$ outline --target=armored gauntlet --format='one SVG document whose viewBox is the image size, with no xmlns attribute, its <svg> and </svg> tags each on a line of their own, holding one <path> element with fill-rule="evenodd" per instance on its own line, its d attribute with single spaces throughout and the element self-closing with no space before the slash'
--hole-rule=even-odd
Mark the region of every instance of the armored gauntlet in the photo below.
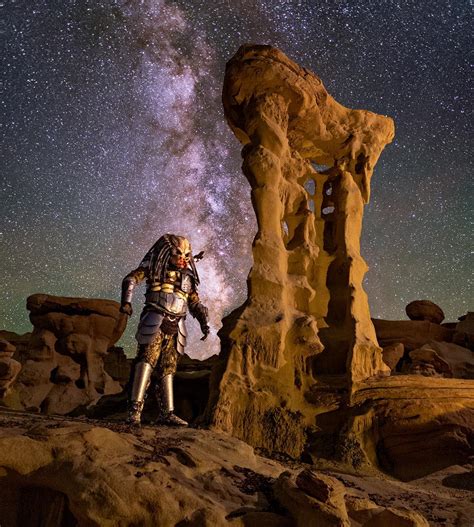
<svg viewBox="0 0 474 527">
<path fill-rule="evenodd" d="M 193 317 L 199 322 L 203 336 L 201 340 L 205 340 L 209 333 L 210 329 L 208 323 L 208 308 L 199 302 L 198 303 L 190 304 L 189 309 Z"/>
</svg>

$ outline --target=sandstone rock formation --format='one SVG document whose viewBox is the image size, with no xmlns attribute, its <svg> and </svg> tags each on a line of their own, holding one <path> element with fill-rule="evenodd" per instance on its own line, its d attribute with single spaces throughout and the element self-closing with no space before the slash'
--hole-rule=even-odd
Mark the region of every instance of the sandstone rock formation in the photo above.
<svg viewBox="0 0 474 527">
<path fill-rule="evenodd" d="M 317 525 L 378 527 L 399 526 L 426 527 L 428 519 L 432 525 L 467 527 L 474 513 L 467 488 L 468 465 L 453 472 L 440 474 L 434 482 L 419 480 L 416 486 L 391 480 L 381 474 L 360 476 L 344 472 L 341 467 L 317 469 L 295 463 L 287 464 L 259 456 L 246 444 L 232 437 L 204 430 L 144 427 L 138 434 L 117 423 L 82 422 L 0 412 L 0 521 L 3 527 L 22 525 L 74 526 L 151 526 L 156 527 L 185 526 L 288 527 Z M 457 477 L 458 486 L 443 487 L 443 482 Z"/>
<path fill-rule="evenodd" d="M 456 344 L 471 349 L 471 351 L 474 351 L 474 312 L 468 312 L 467 314 L 459 318 L 459 322 L 456 324 L 452 340 Z"/>
<path fill-rule="evenodd" d="M 408 320 L 395 321 L 391 320 L 372 319 L 379 344 L 384 348 L 390 345 L 395 344 L 402 343 L 407 351 L 411 351 L 421 347 L 431 341 L 446 342 L 451 342 L 455 330 L 428 321 Z"/>
<path fill-rule="evenodd" d="M 28 297 L 27 306 L 34 329 L 27 346 L 18 357 L 23 366 L 14 386 L 22 407 L 28 410 L 49 413 L 65 414 L 81 405 L 87 405 L 97 400 L 104 394 L 117 392 L 121 390 L 119 383 L 113 380 L 104 370 L 104 361 L 108 348 L 118 340 L 125 329 L 126 316 L 119 312 L 119 303 L 109 300 L 57 297 L 41 294 Z"/>
<path fill-rule="evenodd" d="M 412 320 L 426 320 L 433 323 L 440 324 L 444 319 L 444 314 L 441 308 L 434 303 L 428 300 L 416 300 L 409 303 L 406 307 L 406 312 L 408 317 Z"/>
<path fill-rule="evenodd" d="M 16 379 L 21 369 L 21 364 L 12 358 L 16 350 L 16 348 L 8 341 L 0 339 L 0 398 L 4 397 L 9 389 Z"/>
<path fill-rule="evenodd" d="M 452 343 L 440 342 L 431 341 L 418 349 L 411 351 L 409 355 L 412 362 L 405 367 L 404 371 L 408 373 L 418 370 L 422 370 L 422 374 L 427 375 L 431 369 L 432 375 L 453 378 L 474 379 L 474 353 L 470 350 Z"/>
<path fill-rule="evenodd" d="M 31 333 L 29 332 L 22 335 L 16 333 L 11 331 L 0 330 L 0 339 L 8 342 L 15 347 L 15 353 L 13 357 L 21 362 L 21 357 L 23 353 L 27 350 L 29 341 L 31 337 Z"/>
<path fill-rule="evenodd" d="M 294 430 L 301 430 L 314 419 L 314 409 L 305 401 L 304 393 L 320 374 L 344 375 L 348 386 L 371 376 L 389 372 L 377 343 L 362 282 L 367 267 L 360 254 L 359 244 L 364 204 L 370 196 L 370 179 L 381 151 L 394 137 L 394 125 L 390 118 L 361 110 L 350 110 L 337 103 L 328 93 L 317 76 L 294 63 L 278 50 L 267 46 L 242 46 L 227 65 L 223 93 L 225 115 L 232 130 L 243 145 L 243 170 L 251 186 L 252 201 L 257 218 L 258 231 L 253 243 L 253 266 L 248 278 L 248 301 L 225 319 L 221 332 L 223 364 L 213 381 L 213 399 L 210 406 L 210 420 L 212 424 L 252 443 L 300 453 L 304 439 Z M 315 164 L 327 166 L 324 171 Z"/>
<path fill-rule="evenodd" d="M 386 365 L 389 366 L 392 372 L 396 371 L 397 366 L 402 359 L 404 355 L 404 345 L 401 343 L 395 343 L 387 346 L 383 348 L 383 359 Z"/>
</svg>

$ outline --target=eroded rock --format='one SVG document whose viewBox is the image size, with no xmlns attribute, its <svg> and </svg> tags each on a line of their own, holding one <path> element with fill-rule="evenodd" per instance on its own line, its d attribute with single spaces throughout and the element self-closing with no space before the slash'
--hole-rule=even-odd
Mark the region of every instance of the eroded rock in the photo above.
<svg viewBox="0 0 474 527">
<path fill-rule="evenodd" d="M 246 303 L 226 318 L 220 336 L 222 341 L 221 366 L 215 370 L 208 416 L 212 424 L 256 445 L 298 455 L 305 442 L 304 427 L 312 422 L 314 412 L 304 396 L 317 375 L 327 374 L 344 376 L 348 386 L 364 378 L 389 372 L 377 343 L 362 282 L 367 267 L 360 254 L 359 245 L 364 205 L 369 199 L 372 172 L 382 150 L 393 138 L 394 128 L 392 119 L 366 111 L 346 109 L 330 96 L 317 76 L 294 63 L 278 50 L 269 46 L 243 46 L 227 65 L 223 95 L 225 114 L 231 128 L 243 145 L 243 171 L 251 186 L 252 200 L 257 218 L 258 231 L 253 243 L 253 266 L 248 279 L 249 296 Z M 314 163 L 326 165 L 326 170 L 316 169 Z"/>
<path fill-rule="evenodd" d="M 474 354 L 471 350 L 452 343 L 440 342 L 436 342 L 432 341 L 417 349 L 410 352 L 411 363 L 406 365 L 405 370 L 408 373 L 417 373 L 428 376 L 431 375 L 452 378 L 474 379 Z"/>
<path fill-rule="evenodd" d="M 21 369 L 21 364 L 12 358 L 16 350 L 15 346 L 5 340 L 0 339 L 0 398 L 4 398 L 8 391 L 15 381 Z"/>
<path fill-rule="evenodd" d="M 446 327 L 427 321 L 407 320 L 397 321 L 378 319 L 372 319 L 379 344 L 383 347 L 399 343 L 403 344 L 406 350 L 411 351 L 421 347 L 431 341 L 444 342 L 451 342 L 454 334 L 454 329 Z"/>
<path fill-rule="evenodd" d="M 474 351 L 474 312 L 468 312 L 467 314 L 459 318 L 459 322 L 456 324 L 453 337 L 453 343 L 471 349 L 471 351 Z"/>
<path fill-rule="evenodd" d="M 126 325 L 126 317 L 119 312 L 119 303 L 108 300 L 56 297 L 48 295 L 36 294 L 28 298 L 27 305 L 34 328 L 27 345 L 20 355 L 22 368 L 16 380 L 14 388 L 24 409 L 49 413 L 67 414 L 79 406 L 91 404 L 96 401 L 103 395 L 121 391 L 120 384 L 112 379 L 105 371 L 104 364 L 108 349 L 119 339 Z"/>
<path fill-rule="evenodd" d="M 412 320 L 425 320 L 436 324 L 440 324 L 444 319 L 444 314 L 442 310 L 439 306 L 432 302 L 428 300 L 416 300 L 409 303 L 406 307 L 406 312 L 408 317 Z"/>
<path fill-rule="evenodd" d="M 397 366 L 403 357 L 404 355 L 404 345 L 401 343 L 394 343 L 383 348 L 383 359 L 385 363 L 389 366 L 392 371 L 396 370 Z"/>
</svg>

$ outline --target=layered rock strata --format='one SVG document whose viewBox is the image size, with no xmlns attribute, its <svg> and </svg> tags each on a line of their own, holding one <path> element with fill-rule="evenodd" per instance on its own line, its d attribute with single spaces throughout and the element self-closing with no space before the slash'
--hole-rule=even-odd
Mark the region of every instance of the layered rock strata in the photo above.
<svg viewBox="0 0 474 527">
<path fill-rule="evenodd" d="M 257 217 L 258 231 L 253 243 L 253 265 L 248 278 L 248 298 L 245 304 L 228 316 L 221 331 L 223 364 L 215 372 L 208 415 L 212 424 L 254 444 L 299 453 L 304 443 L 303 429 L 314 421 L 314 408 L 305 400 L 304 393 L 319 375 L 340 375 L 349 387 L 366 378 L 389 372 L 377 343 L 362 282 L 367 267 L 360 254 L 359 244 L 364 206 L 370 196 L 370 180 L 379 155 L 395 134 L 392 119 L 367 111 L 346 109 L 330 96 L 317 76 L 293 62 L 277 49 L 267 46 L 243 46 L 227 65 L 223 93 L 225 115 L 232 130 L 243 145 L 243 171 L 250 184 L 252 203 Z"/>
</svg>

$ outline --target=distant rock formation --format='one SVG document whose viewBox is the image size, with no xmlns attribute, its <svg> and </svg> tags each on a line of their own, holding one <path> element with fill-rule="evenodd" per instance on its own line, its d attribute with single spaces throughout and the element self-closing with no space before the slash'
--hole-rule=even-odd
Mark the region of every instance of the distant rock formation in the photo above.
<svg viewBox="0 0 474 527">
<path fill-rule="evenodd" d="M 27 306 L 34 329 L 27 343 L 18 355 L 18 359 L 22 366 L 13 387 L 17 396 L 15 404 L 19 403 L 21 408 L 31 411 L 40 411 L 46 413 L 65 414 L 82 405 L 87 405 L 96 401 L 103 395 L 121 391 L 120 384 L 112 379 L 105 371 L 104 364 L 108 349 L 121 337 L 126 325 L 126 316 L 119 312 L 119 303 L 109 300 L 59 297 L 42 294 L 34 294 L 27 299 Z"/>
<path fill-rule="evenodd" d="M 248 298 L 245 304 L 228 316 L 220 333 L 224 360 L 220 374 L 214 378 L 211 423 L 252 443 L 264 446 L 274 442 L 284 451 L 301 451 L 303 438 L 293 431 L 303 429 L 308 418 L 308 405 L 303 395 L 317 375 L 336 374 L 345 376 L 348 386 L 374 375 L 388 374 L 370 317 L 367 297 L 361 285 L 367 267 L 360 254 L 360 237 L 364 204 L 369 200 L 371 176 L 379 156 L 394 135 L 394 125 L 390 118 L 362 110 L 350 110 L 337 103 L 328 93 L 317 76 L 294 63 L 278 50 L 269 46 L 242 46 L 227 65 L 223 93 L 225 115 L 232 130 L 243 145 L 243 170 L 251 186 L 258 231 L 253 243 L 253 266 L 248 279 Z"/>
<path fill-rule="evenodd" d="M 474 339 L 474 327 L 472 313 L 460 317 L 458 323 L 441 323 L 444 319 L 444 314 L 441 308 L 429 300 L 418 300 L 409 303 L 406 307 L 406 312 L 411 320 L 395 321 L 373 319 L 378 341 L 383 348 L 383 354 L 384 362 L 391 368 L 392 373 L 399 372 L 426 376 L 470 379 L 474 378 L 474 356 L 472 344 Z"/>
<path fill-rule="evenodd" d="M 0 398 L 4 397 L 16 379 L 21 369 L 21 364 L 12 358 L 16 350 L 15 346 L 6 340 L 0 339 Z"/>
</svg>

